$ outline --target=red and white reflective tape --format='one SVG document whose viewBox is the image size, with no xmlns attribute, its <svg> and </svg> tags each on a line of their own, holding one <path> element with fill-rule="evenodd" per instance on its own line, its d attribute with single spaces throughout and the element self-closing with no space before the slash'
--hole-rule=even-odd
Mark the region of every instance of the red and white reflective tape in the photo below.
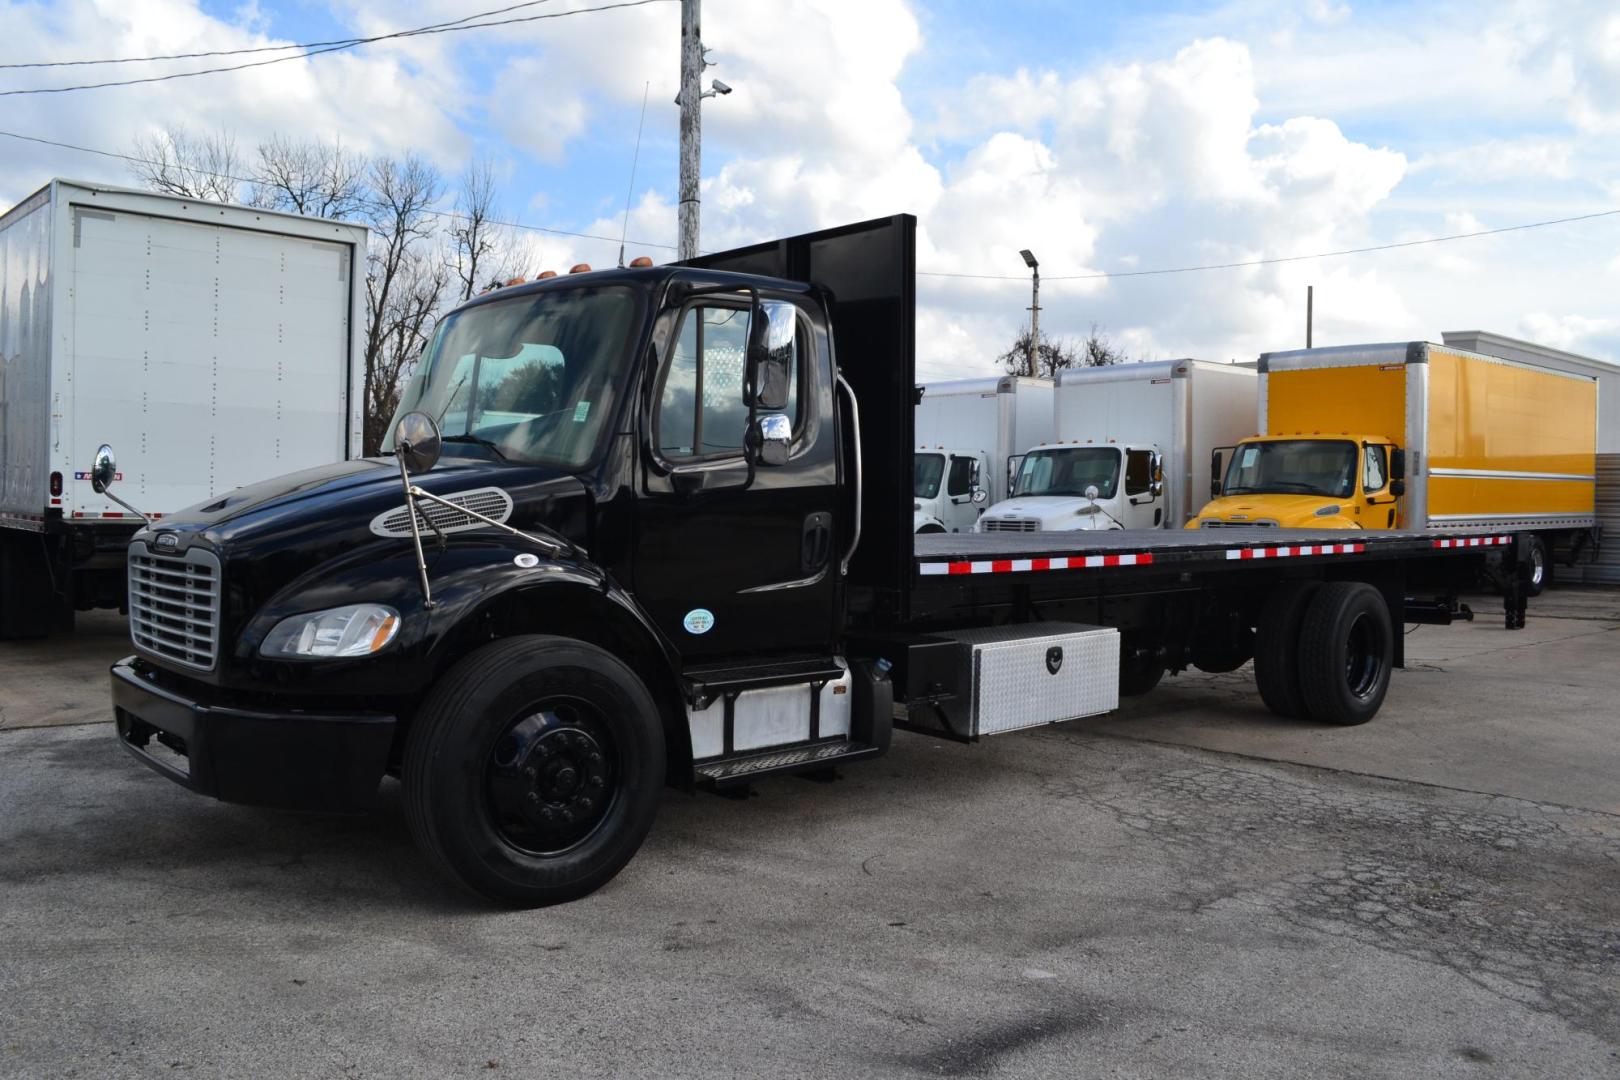
<svg viewBox="0 0 1620 1080">
<path fill-rule="evenodd" d="M 1486 537 L 1473 536 L 1439 539 L 1433 540 L 1433 547 L 1438 548 L 1457 548 L 1483 546 L 1493 546 L 1511 544 L 1514 538 L 1510 536 L 1492 536 Z"/>
<path fill-rule="evenodd" d="M 1037 571 L 1149 565 L 1154 561 L 1153 553 L 1139 553 L 1002 560 L 936 562 L 919 563 L 919 573 L 923 575 L 957 575 L 1030 572 Z"/>
<path fill-rule="evenodd" d="M 1361 553 L 1365 550 L 1365 545 L 1358 543 L 1298 545 L 1258 548 L 1228 549 L 1225 556 L 1229 560 L 1243 560 L 1276 558 L 1302 556 L 1320 556 Z"/>
</svg>

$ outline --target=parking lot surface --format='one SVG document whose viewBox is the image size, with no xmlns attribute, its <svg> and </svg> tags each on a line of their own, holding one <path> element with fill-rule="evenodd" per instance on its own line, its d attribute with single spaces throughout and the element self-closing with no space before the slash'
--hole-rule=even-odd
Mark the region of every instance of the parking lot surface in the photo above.
<svg viewBox="0 0 1620 1080">
<path fill-rule="evenodd" d="M 961 746 L 901 734 L 890 757 L 845 769 L 841 781 L 772 780 L 746 801 L 668 793 L 648 845 L 609 888 L 571 906 L 531 912 L 490 911 L 437 883 L 414 855 L 392 785 L 375 815 L 337 820 L 227 806 L 193 796 L 128 759 L 96 716 L 104 665 L 122 647 L 115 628 L 71 645 L 73 662 L 43 663 L 53 643 L 0 647 L 0 1075 L 601 1076 L 1614 1076 L 1620 1073 L 1620 671 L 1620 593 L 1566 590 L 1533 605 L 1527 631 L 1506 633 L 1485 600 L 1476 624 L 1416 630 L 1382 715 L 1366 728 L 1328 729 L 1273 720 L 1242 676 L 1181 675 L 1114 715 Z M 42 706 L 66 726 L 24 727 Z"/>
</svg>

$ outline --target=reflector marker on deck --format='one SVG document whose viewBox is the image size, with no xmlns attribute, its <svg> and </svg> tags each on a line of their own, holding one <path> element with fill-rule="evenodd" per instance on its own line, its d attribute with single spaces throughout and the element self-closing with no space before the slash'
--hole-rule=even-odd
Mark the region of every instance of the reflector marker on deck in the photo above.
<svg viewBox="0 0 1620 1080">
<path fill-rule="evenodd" d="M 1504 545 L 1512 543 L 1513 537 L 1509 536 L 1491 536 L 1485 537 L 1474 536 L 1438 539 L 1433 541 L 1433 547 L 1438 548 L 1454 548 Z"/>
<path fill-rule="evenodd" d="M 1308 556 L 1320 556 L 1361 553 L 1365 550 L 1365 545 L 1358 543 L 1334 544 L 1298 545 L 1255 548 L 1228 549 L 1225 556 L 1229 560 L 1240 560 Z"/>
<path fill-rule="evenodd" d="M 959 575 L 1001 573 L 1020 573 L 1037 571 L 1151 565 L 1154 559 L 1152 552 L 1138 553 L 976 561 L 924 562 L 919 564 L 919 574 L 924 575 Z"/>
</svg>

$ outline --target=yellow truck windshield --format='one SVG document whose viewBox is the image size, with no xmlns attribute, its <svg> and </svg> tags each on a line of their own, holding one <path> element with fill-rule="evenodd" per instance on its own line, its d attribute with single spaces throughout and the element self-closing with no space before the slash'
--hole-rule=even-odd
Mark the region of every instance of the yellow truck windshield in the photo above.
<svg viewBox="0 0 1620 1080">
<path fill-rule="evenodd" d="M 1235 451 L 1225 479 L 1224 495 L 1261 494 L 1306 494 L 1348 499 L 1354 494 L 1357 457 L 1357 444 L 1340 440 L 1300 439 L 1241 444 Z"/>
</svg>

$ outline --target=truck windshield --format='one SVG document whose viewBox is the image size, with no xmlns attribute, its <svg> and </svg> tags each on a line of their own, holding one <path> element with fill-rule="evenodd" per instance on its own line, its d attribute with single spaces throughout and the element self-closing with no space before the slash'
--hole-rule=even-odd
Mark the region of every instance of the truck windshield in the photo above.
<svg viewBox="0 0 1620 1080">
<path fill-rule="evenodd" d="M 620 390 L 639 307 L 638 293 L 622 286 L 533 292 L 468 308 L 442 321 L 404 393 L 395 417 L 416 409 L 437 417 L 446 441 L 483 445 L 505 460 L 573 469 L 584 466 L 594 455 Z M 392 424 L 383 452 L 392 452 Z"/>
<path fill-rule="evenodd" d="M 915 454 L 914 465 L 914 498 L 931 499 L 937 496 L 944 471 L 945 459 L 942 454 Z"/>
<path fill-rule="evenodd" d="M 1114 496 L 1119 476 L 1120 455 L 1117 449 L 1109 447 L 1078 447 L 1072 448 L 1037 450 L 1026 455 L 1020 465 L 1013 494 L 1017 496 L 1084 496 L 1089 485 L 1098 488 L 1098 498 L 1106 499 Z"/>
<path fill-rule="evenodd" d="M 1356 443 L 1340 440 L 1302 439 L 1240 444 L 1235 451 L 1226 476 L 1224 494 L 1305 494 L 1344 499 L 1353 495 L 1357 450 Z"/>
</svg>

